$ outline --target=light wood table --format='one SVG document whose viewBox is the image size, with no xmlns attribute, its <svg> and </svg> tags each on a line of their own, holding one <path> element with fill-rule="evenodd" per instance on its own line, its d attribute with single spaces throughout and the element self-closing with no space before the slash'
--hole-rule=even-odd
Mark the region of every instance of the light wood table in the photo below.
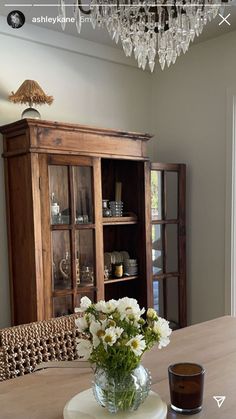
<svg viewBox="0 0 236 419">
<path fill-rule="evenodd" d="M 204 398 L 204 406 L 202 412 L 190 418 L 224 419 L 232 419 L 236 417 L 236 399 L 235 395 L 236 385 L 236 318 L 227 316 L 173 332 L 170 345 L 162 350 L 155 348 L 145 355 L 143 364 L 151 370 L 153 381 L 152 390 L 158 392 L 169 405 L 169 393 L 167 373 L 168 365 L 175 362 L 186 361 L 196 362 L 202 364 L 206 370 Z M 83 391 L 91 386 L 92 375 L 90 369 L 66 368 L 52 368 L 0 383 L 0 419 L 61 419 L 64 406 L 69 399 L 79 392 Z M 220 410 L 212 396 L 227 396 Z M 168 418 L 178 418 L 191 417 L 178 415 L 169 411 Z"/>
</svg>

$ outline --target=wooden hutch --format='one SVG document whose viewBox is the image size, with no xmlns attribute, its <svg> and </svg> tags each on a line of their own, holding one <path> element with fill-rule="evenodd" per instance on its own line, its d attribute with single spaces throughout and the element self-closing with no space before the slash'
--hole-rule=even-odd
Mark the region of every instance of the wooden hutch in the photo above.
<svg viewBox="0 0 236 419">
<path fill-rule="evenodd" d="M 93 300 L 116 298 L 127 296 L 137 298 L 141 306 L 153 306 L 163 315 L 181 327 L 186 325 L 185 208 L 185 165 L 151 164 L 145 151 L 149 135 L 32 119 L 24 119 L 0 128 L 3 135 L 8 229 L 9 259 L 13 324 L 26 323 L 72 313 L 84 294 Z M 126 275 L 116 279 L 110 276 L 104 280 L 104 256 L 112 261 L 113 254 L 128 255 L 133 260 L 137 260 L 138 266 L 134 275 Z M 114 201 L 117 181 L 122 187 L 123 217 L 103 217 L 102 200 Z M 167 195 L 174 187 L 176 192 Z"/>
</svg>

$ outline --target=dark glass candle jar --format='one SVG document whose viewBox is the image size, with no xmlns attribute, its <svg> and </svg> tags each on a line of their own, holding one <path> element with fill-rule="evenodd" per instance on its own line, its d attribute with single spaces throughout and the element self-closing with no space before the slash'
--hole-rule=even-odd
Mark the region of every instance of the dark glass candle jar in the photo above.
<svg viewBox="0 0 236 419">
<path fill-rule="evenodd" d="M 203 397 L 204 377 L 205 370 L 202 366 L 197 364 L 191 363 L 180 363 L 169 366 L 168 370 L 169 378 L 170 393 L 171 403 L 171 408 L 175 411 L 179 413 L 186 414 L 194 414 L 199 412 L 202 408 Z"/>
<path fill-rule="evenodd" d="M 123 277 L 123 263 L 114 263 L 116 264 L 112 264 L 112 276 L 113 278 L 117 278 L 118 279 Z"/>
</svg>

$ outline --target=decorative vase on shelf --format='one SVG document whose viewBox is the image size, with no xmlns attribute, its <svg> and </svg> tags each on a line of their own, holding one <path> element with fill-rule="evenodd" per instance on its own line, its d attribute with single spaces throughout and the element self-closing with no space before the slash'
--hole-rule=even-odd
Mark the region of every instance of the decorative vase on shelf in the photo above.
<svg viewBox="0 0 236 419">
<path fill-rule="evenodd" d="M 101 406 L 107 408 L 110 413 L 116 413 L 123 411 L 131 412 L 137 410 L 141 403 L 143 403 L 149 393 L 151 385 L 151 375 L 149 371 L 141 365 L 140 365 L 129 373 L 121 372 L 118 371 L 117 377 L 110 376 L 108 372 L 102 369 L 97 369 L 95 373 L 93 385 L 93 392 L 96 400 Z"/>
</svg>

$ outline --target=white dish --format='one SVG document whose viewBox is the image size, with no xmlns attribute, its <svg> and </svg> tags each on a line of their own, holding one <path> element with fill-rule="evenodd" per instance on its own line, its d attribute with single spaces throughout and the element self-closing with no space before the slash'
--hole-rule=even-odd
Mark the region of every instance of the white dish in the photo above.
<svg viewBox="0 0 236 419">
<path fill-rule="evenodd" d="M 167 405 L 161 399 L 159 395 L 151 391 L 145 402 L 141 405 L 137 411 L 128 413 L 123 412 L 115 415 L 110 414 L 107 410 L 100 406 L 98 404 L 95 400 L 92 392 L 92 388 L 82 392 L 73 397 L 66 405 L 64 409 L 63 415 L 64 419 L 104 419 L 108 418 L 125 419 L 166 419 L 167 415 Z"/>
<path fill-rule="evenodd" d="M 128 259 L 130 258 L 129 253 L 126 251 L 121 251 L 120 253 L 122 257 L 122 261 L 124 262 Z"/>
</svg>

